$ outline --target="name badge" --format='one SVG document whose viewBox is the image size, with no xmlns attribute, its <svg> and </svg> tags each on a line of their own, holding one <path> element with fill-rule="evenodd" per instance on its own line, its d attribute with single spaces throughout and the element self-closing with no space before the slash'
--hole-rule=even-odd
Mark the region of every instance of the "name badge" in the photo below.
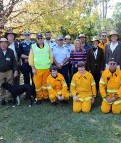
<svg viewBox="0 0 121 143">
<path fill-rule="evenodd" d="M 6 58 L 6 61 L 10 61 L 10 58 Z"/>
</svg>

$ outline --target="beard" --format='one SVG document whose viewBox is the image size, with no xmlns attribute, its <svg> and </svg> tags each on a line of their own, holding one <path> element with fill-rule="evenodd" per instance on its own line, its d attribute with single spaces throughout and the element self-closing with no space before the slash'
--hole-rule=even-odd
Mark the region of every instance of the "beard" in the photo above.
<svg viewBox="0 0 121 143">
<path fill-rule="evenodd" d="M 50 40 L 52 38 L 50 37 L 46 37 L 46 40 Z"/>
</svg>

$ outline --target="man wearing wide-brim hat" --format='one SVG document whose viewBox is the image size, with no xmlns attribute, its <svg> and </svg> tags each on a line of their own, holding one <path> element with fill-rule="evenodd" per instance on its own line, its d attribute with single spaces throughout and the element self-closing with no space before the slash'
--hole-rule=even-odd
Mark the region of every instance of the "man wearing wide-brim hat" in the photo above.
<svg viewBox="0 0 121 143">
<path fill-rule="evenodd" d="M 121 69 L 121 42 L 118 41 L 119 35 L 117 31 L 113 30 L 112 30 L 109 35 L 110 41 L 110 43 L 106 46 L 105 55 L 106 63 L 105 61 L 106 67 L 107 69 L 108 67 L 108 63 L 109 59 L 114 58 L 116 61 L 119 68 Z"/>
<path fill-rule="evenodd" d="M 9 43 L 7 39 L 5 38 L 1 38 L 0 41 L 0 99 L 1 105 L 5 105 L 6 104 L 6 100 L 9 100 L 10 99 L 10 95 L 8 92 L 6 96 L 6 91 L 2 88 L 1 87 L 2 83 L 7 82 L 12 83 L 13 81 L 13 77 L 15 78 L 17 75 L 17 65 L 14 54 L 13 50 L 12 50 L 9 48 L 8 47 Z"/>
<path fill-rule="evenodd" d="M 4 36 L 4 37 L 8 39 L 9 43 L 8 49 L 9 48 L 13 50 L 16 61 L 17 61 L 18 69 L 19 74 L 18 75 L 14 81 L 14 84 L 19 84 L 20 80 L 20 71 L 19 73 L 20 69 L 19 71 L 20 63 L 20 56 L 19 47 L 19 43 L 15 41 L 15 40 L 17 36 L 16 32 L 15 34 L 11 29 L 10 31 L 6 32 Z"/>
<path fill-rule="evenodd" d="M 86 38 L 85 34 L 80 34 L 78 38 L 79 39 L 80 39 L 81 44 L 82 42 L 82 46 L 87 52 L 91 47 L 91 46 L 87 44 L 87 36 Z"/>
<path fill-rule="evenodd" d="M 104 55 L 103 50 L 99 47 L 98 46 L 98 45 L 100 41 L 99 42 L 99 38 L 98 36 L 94 36 L 92 40 L 93 44 L 92 42 L 92 47 L 88 50 L 87 57 L 87 70 L 91 72 L 95 80 L 96 84 L 97 93 L 98 93 L 99 87 L 99 82 L 101 75 L 101 73 L 104 69 Z"/>
</svg>

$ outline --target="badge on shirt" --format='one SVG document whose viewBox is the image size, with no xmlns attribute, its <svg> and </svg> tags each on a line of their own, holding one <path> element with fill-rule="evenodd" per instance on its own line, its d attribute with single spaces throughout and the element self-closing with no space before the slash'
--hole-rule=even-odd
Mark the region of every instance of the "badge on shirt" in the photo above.
<svg viewBox="0 0 121 143">
<path fill-rule="evenodd" d="M 10 58 L 6 58 L 6 61 L 10 61 Z"/>
</svg>

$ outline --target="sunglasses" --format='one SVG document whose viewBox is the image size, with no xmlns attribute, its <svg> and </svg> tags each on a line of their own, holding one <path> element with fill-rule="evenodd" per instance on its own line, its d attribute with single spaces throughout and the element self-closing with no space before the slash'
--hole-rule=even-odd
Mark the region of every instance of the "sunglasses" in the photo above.
<svg viewBox="0 0 121 143">
<path fill-rule="evenodd" d="M 39 40 L 39 39 L 43 39 L 41 36 L 40 38 L 36 38 Z"/>
<path fill-rule="evenodd" d="M 108 63 L 111 65 L 116 65 L 116 63 Z"/>
<path fill-rule="evenodd" d="M 102 37 L 107 37 L 107 35 L 102 35 Z"/>
</svg>

